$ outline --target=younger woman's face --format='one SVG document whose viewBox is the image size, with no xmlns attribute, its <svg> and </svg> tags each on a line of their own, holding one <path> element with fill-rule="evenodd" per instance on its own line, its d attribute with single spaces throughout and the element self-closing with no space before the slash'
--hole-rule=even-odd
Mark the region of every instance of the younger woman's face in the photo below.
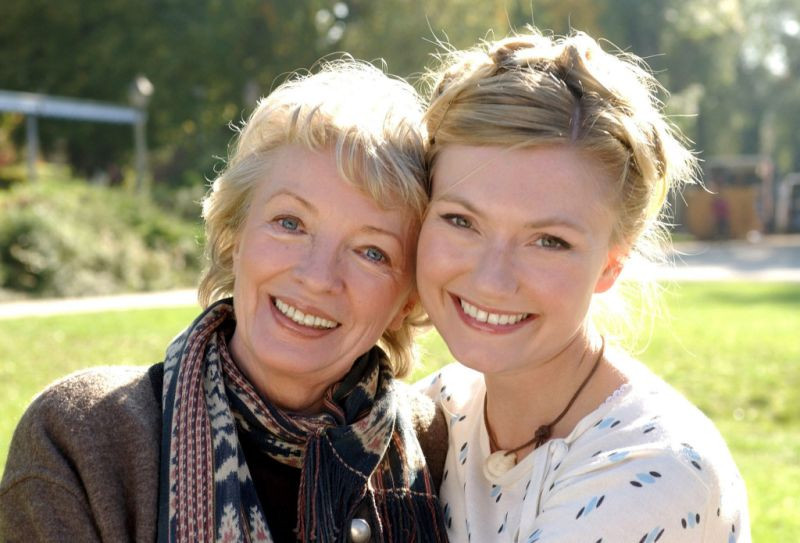
<svg viewBox="0 0 800 543">
<path fill-rule="evenodd" d="M 426 310 L 456 359 L 468 366 L 485 373 L 503 373 L 537 366 L 559 353 L 575 336 L 583 331 L 592 295 L 611 288 L 619 272 L 619 254 L 610 244 L 615 216 L 610 202 L 611 178 L 596 159 L 567 145 L 510 150 L 506 148 L 451 145 L 441 150 L 433 175 L 433 197 L 419 237 L 417 276 L 419 293 Z"/>
</svg>

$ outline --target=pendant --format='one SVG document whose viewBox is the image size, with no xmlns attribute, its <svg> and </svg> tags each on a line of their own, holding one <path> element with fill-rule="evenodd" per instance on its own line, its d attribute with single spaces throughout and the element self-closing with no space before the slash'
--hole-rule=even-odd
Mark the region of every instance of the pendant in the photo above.
<svg viewBox="0 0 800 543">
<path fill-rule="evenodd" d="M 507 451 L 499 450 L 489 455 L 484 462 L 484 473 L 487 478 L 491 480 L 496 480 L 514 467 L 517 462 L 517 457 L 515 453 L 510 453 Z"/>
</svg>

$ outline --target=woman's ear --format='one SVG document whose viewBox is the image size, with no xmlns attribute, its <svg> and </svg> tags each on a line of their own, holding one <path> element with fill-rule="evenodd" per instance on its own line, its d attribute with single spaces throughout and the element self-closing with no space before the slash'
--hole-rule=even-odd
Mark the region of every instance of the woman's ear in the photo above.
<svg viewBox="0 0 800 543">
<path fill-rule="evenodd" d="M 231 252 L 232 260 L 232 264 L 237 265 L 240 257 L 241 243 L 241 231 L 235 235 L 233 242 L 232 253 Z"/>
<path fill-rule="evenodd" d="M 624 262 L 627 257 L 627 251 L 620 247 L 613 247 L 608 252 L 605 265 L 596 284 L 594 291 L 596 293 L 602 293 L 607 291 L 613 287 L 621 272 L 624 266 Z"/>
<path fill-rule="evenodd" d="M 392 320 L 388 328 L 390 331 L 396 331 L 400 329 L 405 319 L 419 302 L 419 297 L 415 289 L 409 295 L 407 301 L 400 309 Z"/>
</svg>

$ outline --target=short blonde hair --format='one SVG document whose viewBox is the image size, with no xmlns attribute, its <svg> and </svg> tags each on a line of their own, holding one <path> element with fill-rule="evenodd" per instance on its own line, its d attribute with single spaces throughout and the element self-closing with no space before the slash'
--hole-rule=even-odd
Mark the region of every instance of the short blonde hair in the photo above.
<svg viewBox="0 0 800 543">
<path fill-rule="evenodd" d="M 662 88 L 643 67 L 643 61 L 632 55 L 607 53 L 588 35 L 578 32 L 566 37 L 550 37 L 530 28 L 530 33 L 483 44 L 469 50 L 451 52 L 442 56 L 439 68 L 430 74 L 431 96 L 425 120 L 431 140 L 428 159 L 432 171 L 439 151 L 447 144 L 484 145 L 519 147 L 565 144 L 587 151 L 602 163 L 616 181 L 615 193 L 618 212 L 612 242 L 634 251 L 652 253 L 663 233 L 664 226 L 660 218 L 666 207 L 668 193 L 684 182 L 693 182 L 697 173 L 696 160 L 683 143 L 681 137 L 664 116 L 656 93 Z"/>
<path fill-rule="evenodd" d="M 199 286 L 199 301 L 205 308 L 214 301 L 232 294 L 235 279 L 233 271 L 233 250 L 242 225 L 247 215 L 254 186 L 262 179 L 272 151 L 282 146 L 295 144 L 314 151 L 332 149 L 341 176 L 370 196 L 383 208 L 407 208 L 418 226 L 427 204 L 425 157 L 425 134 L 422 122 L 422 105 L 417 93 L 406 82 L 391 77 L 370 64 L 349 59 L 324 62 L 314 74 L 295 74 L 259 102 L 255 110 L 240 130 L 224 170 L 213 182 L 203 202 L 206 239 L 206 267 Z M 411 367 L 414 325 L 422 318 L 422 309 L 417 305 L 398 330 L 384 332 L 380 342 L 387 350 L 397 376 L 405 376 Z"/>
</svg>

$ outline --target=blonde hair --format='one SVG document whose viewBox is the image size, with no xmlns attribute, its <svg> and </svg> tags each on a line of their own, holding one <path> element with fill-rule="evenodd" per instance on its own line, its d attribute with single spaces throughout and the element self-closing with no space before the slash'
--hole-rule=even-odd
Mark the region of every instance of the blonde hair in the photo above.
<svg viewBox="0 0 800 543">
<path fill-rule="evenodd" d="M 432 172 L 439 150 L 447 144 L 484 145 L 519 147 L 565 144 L 587 151 L 601 162 L 616 181 L 615 193 L 618 212 L 612 242 L 634 251 L 652 253 L 663 231 L 662 217 L 670 190 L 696 178 L 696 159 L 684 145 L 679 134 L 665 118 L 656 93 L 662 88 L 643 67 L 643 61 L 632 55 L 607 53 L 588 35 L 578 32 L 566 37 L 548 37 L 531 28 L 531 33 L 483 43 L 470 50 L 451 52 L 442 56 L 439 68 L 430 74 L 431 96 L 425 119 L 431 142 L 428 154 L 429 165 Z"/>
<path fill-rule="evenodd" d="M 546 36 L 532 27 L 528 34 L 480 44 L 470 50 L 450 52 L 441 56 L 438 69 L 427 74 L 432 91 L 425 119 L 430 138 L 428 154 L 429 171 L 433 172 L 438 153 L 447 144 L 492 145 L 514 148 L 565 144 L 586 152 L 598 160 L 615 181 L 610 200 L 616 211 L 611 243 L 627 251 L 624 279 L 608 296 L 593 297 L 591 316 L 606 338 L 634 349 L 664 310 L 657 296 L 659 288 L 648 268 L 664 260 L 669 238 L 666 226 L 668 218 L 668 195 L 686 183 L 698 182 L 697 161 L 678 132 L 665 117 L 657 94 L 663 90 L 641 59 L 628 53 L 607 54 L 594 39 L 580 31 L 564 37 Z"/>
<path fill-rule="evenodd" d="M 253 189 L 262 179 L 272 151 L 282 146 L 295 144 L 314 151 L 332 148 L 340 176 L 373 198 L 383 208 L 407 208 L 418 225 L 427 204 L 424 133 L 421 101 L 412 87 L 401 80 L 392 78 L 370 64 L 346 58 L 321 64 L 319 70 L 312 74 L 295 74 L 259 102 L 255 110 L 240 130 L 224 170 L 213 182 L 203 202 L 206 239 L 206 267 L 199 286 L 199 301 L 204 308 L 215 300 L 232 295 L 235 278 L 233 271 L 233 250 L 248 210 Z M 410 313 L 399 330 L 384 332 L 380 343 L 386 349 L 398 378 L 406 375 L 412 363 L 413 328 L 423 315 L 418 305 Z"/>
</svg>

